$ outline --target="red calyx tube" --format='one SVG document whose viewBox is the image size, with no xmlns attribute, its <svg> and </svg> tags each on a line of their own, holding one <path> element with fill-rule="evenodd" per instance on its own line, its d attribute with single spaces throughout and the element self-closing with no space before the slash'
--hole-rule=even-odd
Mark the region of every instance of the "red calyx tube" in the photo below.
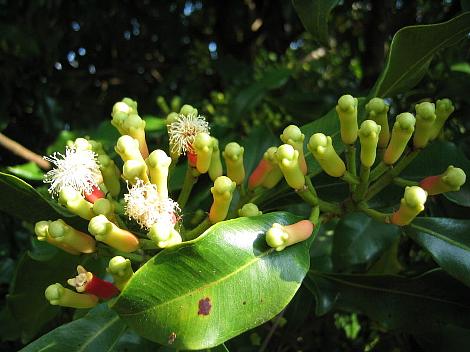
<svg viewBox="0 0 470 352">
<path fill-rule="evenodd" d="M 104 193 L 99 187 L 95 186 L 93 186 L 93 189 L 91 193 L 85 193 L 84 195 L 86 200 L 90 202 L 90 203 L 94 203 L 97 200 L 103 198 L 105 198 L 105 194 Z"/>
<path fill-rule="evenodd" d="M 91 294 L 95 295 L 101 299 L 106 300 L 111 298 L 119 294 L 120 292 L 116 286 L 111 283 L 101 279 L 95 276 L 93 276 L 91 280 L 86 284 L 85 288 L 85 292 Z"/>
</svg>

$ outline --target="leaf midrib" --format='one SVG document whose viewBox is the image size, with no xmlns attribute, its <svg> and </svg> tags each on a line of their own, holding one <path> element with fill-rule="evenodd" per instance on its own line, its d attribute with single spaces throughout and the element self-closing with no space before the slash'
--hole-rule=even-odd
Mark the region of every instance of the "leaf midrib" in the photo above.
<svg viewBox="0 0 470 352">
<path fill-rule="evenodd" d="M 443 241 L 444 241 L 457 247 L 470 252 L 470 248 L 467 246 L 441 234 L 437 232 L 432 230 L 412 223 L 410 226 L 416 229 L 424 232 L 428 234 L 436 237 Z"/>
<path fill-rule="evenodd" d="M 355 283 L 337 278 L 324 273 L 312 271 L 310 272 L 314 275 L 317 275 L 327 280 L 334 281 L 338 282 L 347 286 L 359 288 L 372 291 L 377 291 L 386 293 L 399 295 L 422 299 L 426 299 L 430 301 L 438 302 L 452 305 L 460 307 L 467 309 L 470 309 L 470 307 L 456 302 L 443 299 L 435 297 L 403 291 L 397 290 L 387 289 L 374 286 L 369 286 L 361 284 Z"/>
<path fill-rule="evenodd" d="M 398 78 L 393 84 L 389 86 L 388 90 L 385 90 L 381 96 L 386 96 L 409 72 L 413 70 L 424 62 L 431 58 L 433 54 L 443 48 L 445 44 L 446 44 L 452 39 L 469 30 L 466 26 L 464 29 L 455 33 L 450 37 L 442 42 L 436 47 L 432 49 L 414 64 L 410 68 L 410 69 L 406 71 L 401 75 Z M 384 72 L 387 72 L 390 66 L 391 58 L 391 54 L 390 54 L 390 58 L 387 62 L 386 68 Z M 435 25 L 435 28 L 447 24 L 453 20 L 439 24 Z M 385 79 L 382 79 L 379 86 L 376 91 L 378 93 Z M 392 53 L 394 47 L 392 42 L 392 46 L 389 52 Z M 420 26 L 425 27 L 426 25 Z"/>
<path fill-rule="evenodd" d="M 81 345 L 80 349 L 77 350 L 77 352 L 81 352 L 85 350 L 85 349 L 94 339 L 105 331 L 108 327 L 112 325 L 120 319 L 119 316 L 116 316 L 104 325 L 86 340 L 86 342 L 82 345 Z"/>
<path fill-rule="evenodd" d="M 162 307 L 178 301 L 179 300 L 191 295 L 196 292 L 206 287 L 212 287 L 220 283 L 225 281 L 231 277 L 247 268 L 260 260 L 268 255 L 274 251 L 274 249 L 270 249 L 265 252 L 249 261 L 232 272 L 216 280 L 196 288 L 189 291 L 181 295 L 175 297 L 160 304 L 157 304 L 143 310 L 133 313 L 121 313 L 119 315 L 128 317 L 140 315 L 145 313 Z"/>
</svg>

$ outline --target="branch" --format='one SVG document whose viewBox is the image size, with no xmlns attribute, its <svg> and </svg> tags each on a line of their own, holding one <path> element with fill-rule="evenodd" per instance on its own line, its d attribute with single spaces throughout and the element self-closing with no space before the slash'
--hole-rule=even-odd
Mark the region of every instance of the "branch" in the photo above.
<svg viewBox="0 0 470 352">
<path fill-rule="evenodd" d="M 23 146 L 17 142 L 0 133 L 0 144 L 6 149 L 10 151 L 14 154 L 24 159 L 35 163 L 41 168 L 48 171 L 51 167 L 50 163 L 46 160 L 45 160 L 39 155 L 35 153 Z"/>
</svg>

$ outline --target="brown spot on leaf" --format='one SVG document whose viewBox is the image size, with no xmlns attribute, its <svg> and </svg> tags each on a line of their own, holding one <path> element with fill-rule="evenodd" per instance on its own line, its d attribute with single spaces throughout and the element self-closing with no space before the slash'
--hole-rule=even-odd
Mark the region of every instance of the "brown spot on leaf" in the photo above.
<svg viewBox="0 0 470 352">
<path fill-rule="evenodd" d="M 243 301 L 242 304 L 245 305 L 246 305 L 246 301 Z"/>
<path fill-rule="evenodd" d="M 199 310 L 198 311 L 198 315 L 209 315 L 210 311 L 212 306 L 210 302 L 210 298 L 208 297 L 199 300 L 198 306 Z"/>
<path fill-rule="evenodd" d="M 168 344 L 173 344 L 175 342 L 176 338 L 176 334 L 177 333 L 173 332 L 169 335 L 168 340 Z"/>
</svg>

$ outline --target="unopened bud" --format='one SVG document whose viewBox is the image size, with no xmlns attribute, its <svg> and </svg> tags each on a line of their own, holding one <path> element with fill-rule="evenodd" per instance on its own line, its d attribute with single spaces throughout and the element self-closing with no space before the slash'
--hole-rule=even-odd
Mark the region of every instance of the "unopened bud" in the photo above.
<svg viewBox="0 0 470 352">
<path fill-rule="evenodd" d="M 377 123 L 381 128 L 378 143 L 379 148 L 386 148 L 388 144 L 390 138 L 390 134 L 388 120 L 388 115 L 389 107 L 383 99 L 377 97 L 372 99 L 367 103 L 365 107 L 367 112 L 367 118 Z"/>
<path fill-rule="evenodd" d="M 251 217 L 255 216 L 262 215 L 262 213 L 258 208 L 256 204 L 252 203 L 248 203 L 244 205 L 243 206 L 242 208 L 238 210 L 238 213 L 240 217 Z"/>
<path fill-rule="evenodd" d="M 434 123 L 436 119 L 435 108 L 435 104 L 428 102 L 422 102 L 424 103 L 417 104 L 415 108 L 416 110 L 416 129 L 413 140 L 413 144 L 415 148 L 424 148 L 428 143 L 430 139 Z"/>
<path fill-rule="evenodd" d="M 276 156 L 280 170 L 281 170 L 284 177 L 289 186 L 297 190 L 302 189 L 305 185 L 305 177 L 302 171 L 298 160 L 299 156 L 299 152 L 292 147 L 291 145 L 287 144 L 283 144 L 277 149 Z"/>
<path fill-rule="evenodd" d="M 280 137 L 283 143 L 291 145 L 293 148 L 299 152 L 299 158 L 298 156 L 299 164 L 303 174 L 306 175 L 307 173 L 307 166 L 304 155 L 304 143 L 305 135 L 301 132 L 300 128 L 295 125 L 290 125 L 286 127 Z"/>
<path fill-rule="evenodd" d="M 326 136 L 321 133 L 317 133 L 312 135 L 307 146 L 308 148 L 322 168 L 328 175 L 335 177 L 340 177 L 344 175 L 346 171 L 346 167 L 342 159 L 338 155 L 335 150 L 332 144 L 332 140 L 330 136 Z"/>
<path fill-rule="evenodd" d="M 233 195 L 233 193 L 236 187 L 236 183 L 232 181 L 229 177 L 224 176 L 220 176 L 215 180 L 214 185 L 211 189 L 211 192 L 213 196 L 213 201 L 212 205 L 210 209 L 209 218 L 212 224 L 222 221 L 227 217 L 228 212 Z"/>
<path fill-rule="evenodd" d="M 243 161 L 244 148 L 235 142 L 232 142 L 227 144 L 223 153 L 222 152 L 227 168 L 227 176 L 238 185 L 242 184 L 245 176 L 245 171 Z"/>
<path fill-rule="evenodd" d="M 150 177 L 151 182 L 157 186 L 157 192 L 161 198 L 168 198 L 168 179 L 169 167 L 171 163 L 171 158 L 162 150 L 159 149 L 152 152 L 147 159 L 146 162 L 148 166 Z"/>
<path fill-rule="evenodd" d="M 465 183 L 466 179 L 466 173 L 461 169 L 453 166 L 449 166 L 445 172 L 441 175 L 431 176 L 427 177 L 420 182 L 420 186 L 430 195 L 435 195 L 443 193 L 450 192 L 459 191 L 461 186 Z"/>
<path fill-rule="evenodd" d="M 273 248 L 277 251 L 281 251 L 286 248 L 286 247 L 308 239 L 311 235 L 313 231 L 314 227 L 313 223 L 307 220 L 303 220 L 291 225 L 282 225 L 278 223 L 274 223 L 271 228 L 267 231 L 266 236 L 266 241 L 269 246 Z"/>
<path fill-rule="evenodd" d="M 47 287 L 45 291 L 45 297 L 51 305 L 55 305 L 74 308 L 92 308 L 98 304 L 98 297 L 94 295 L 90 294 L 81 294 L 73 291 L 64 287 L 61 284 L 57 283 Z"/>
<path fill-rule="evenodd" d="M 450 99 L 443 99 L 441 100 L 437 100 L 436 105 L 436 119 L 431 129 L 430 140 L 434 140 L 439 134 L 448 118 L 452 114 L 455 109 Z"/>
<path fill-rule="evenodd" d="M 370 168 L 374 164 L 376 157 L 376 152 L 377 146 L 379 139 L 379 135 L 382 127 L 372 120 L 365 120 L 361 125 L 361 127 L 358 133 L 360 141 L 361 147 L 361 151 L 360 155 L 361 163 L 366 167 Z"/>
<path fill-rule="evenodd" d="M 115 256 L 109 261 L 108 266 L 106 270 L 113 278 L 114 284 L 121 292 L 134 273 L 132 268 L 131 261 L 121 256 Z"/>
<path fill-rule="evenodd" d="M 341 137 L 344 144 L 353 145 L 357 139 L 358 128 L 357 117 L 357 108 L 358 100 L 350 95 L 343 95 L 338 101 L 336 108 L 336 110 L 340 120 L 340 125 Z"/>
<path fill-rule="evenodd" d="M 207 173 L 209 169 L 211 161 L 213 149 L 213 142 L 210 135 L 204 132 L 196 134 L 194 141 L 192 145 L 196 155 L 197 155 L 196 167 L 198 171 L 202 174 Z"/>
<path fill-rule="evenodd" d="M 400 204 L 400 208 L 392 214 L 391 219 L 391 223 L 396 225 L 403 226 L 407 225 L 412 222 L 417 215 L 424 210 L 424 206 L 427 198 L 427 192 L 420 187 L 416 186 L 412 186 L 407 188 L 406 186 L 404 196 L 401 200 Z"/>
<path fill-rule="evenodd" d="M 212 181 L 215 181 L 216 178 L 223 175 L 223 170 L 220 153 L 219 144 L 218 140 L 216 138 L 212 137 L 211 136 L 211 141 L 212 151 L 210 164 L 208 172 L 209 176 Z"/>
<path fill-rule="evenodd" d="M 90 220 L 88 230 L 91 234 L 95 236 L 96 240 L 103 242 L 116 249 L 125 252 L 132 252 L 136 251 L 139 247 L 139 242 L 136 236 L 130 232 L 126 230 L 122 229 L 118 227 L 107 219 L 105 215 L 98 215 Z"/>
<path fill-rule="evenodd" d="M 392 130 L 392 134 L 390 142 L 384 154 L 383 160 L 385 164 L 390 165 L 394 164 L 402 155 L 414 131 L 416 121 L 414 116 L 410 113 L 402 113 L 397 116 Z"/>
<path fill-rule="evenodd" d="M 66 207 L 68 210 L 84 219 L 89 220 L 94 216 L 92 209 L 93 204 L 89 202 L 76 190 L 70 186 L 66 186 L 61 189 L 59 193 L 59 203 Z"/>
</svg>

